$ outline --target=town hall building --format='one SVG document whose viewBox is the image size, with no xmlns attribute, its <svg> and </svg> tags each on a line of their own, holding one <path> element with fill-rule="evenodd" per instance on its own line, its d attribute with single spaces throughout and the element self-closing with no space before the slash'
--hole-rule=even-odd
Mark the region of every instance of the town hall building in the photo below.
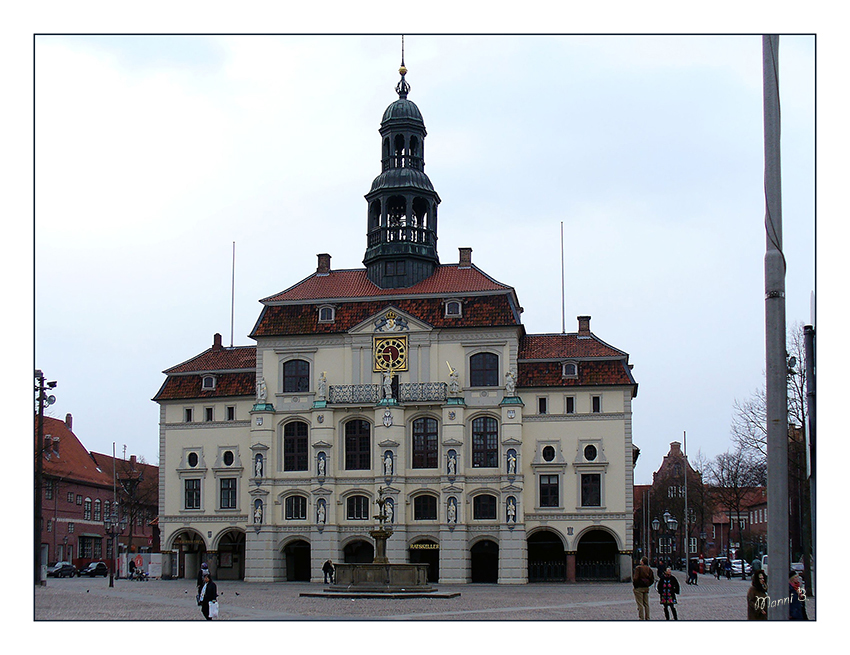
<svg viewBox="0 0 850 655">
<path fill-rule="evenodd" d="M 381 169 L 367 194 L 364 269 L 334 270 L 330 254 L 319 254 L 315 271 L 294 285 L 261 300 L 262 310 L 249 336 L 256 344 L 227 348 L 216 333 L 211 348 L 165 371 L 166 379 L 154 399 L 160 406 L 160 488 L 159 511 L 164 577 L 195 577 L 201 562 L 207 562 L 216 578 L 252 581 L 322 581 L 323 561 L 372 562 L 379 498 L 385 503 L 389 561 L 429 563 L 429 581 L 444 583 L 486 582 L 516 584 L 539 581 L 622 580 L 631 576 L 633 543 L 633 486 L 632 401 L 638 391 L 627 354 L 601 340 L 590 330 L 590 316 L 579 316 L 575 333 L 527 334 L 521 320 L 522 309 L 515 290 L 475 266 L 470 248 L 460 248 L 456 262 L 441 263 L 437 251 L 439 197 L 424 169 L 426 129 L 420 110 L 411 100 L 403 62 L 396 100 L 385 110 L 380 126 Z"/>
</svg>

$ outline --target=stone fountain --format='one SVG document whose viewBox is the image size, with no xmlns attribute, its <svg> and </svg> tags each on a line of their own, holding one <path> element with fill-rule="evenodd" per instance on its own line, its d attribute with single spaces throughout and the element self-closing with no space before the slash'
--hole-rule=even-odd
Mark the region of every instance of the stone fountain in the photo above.
<svg viewBox="0 0 850 655">
<path fill-rule="evenodd" d="M 420 563 L 391 563 L 386 554 L 386 543 L 394 532 L 387 525 L 386 501 L 384 497 L 384 489 L 380 488 L 377 503 L 379 509 L 378 514 L 373 517 L 378 521 L 378 528 L 369 532 L 375 542 L 375 553 L 372 563 L 335 563 L 334 583 L 330 585 L 321 593 L 301 593 L 300 596 L 373 597 L 389 598 L 434 597 L 458 597 L 460 592 L 443 593 L 428 584 L 428 564 Z"/>
</svg>

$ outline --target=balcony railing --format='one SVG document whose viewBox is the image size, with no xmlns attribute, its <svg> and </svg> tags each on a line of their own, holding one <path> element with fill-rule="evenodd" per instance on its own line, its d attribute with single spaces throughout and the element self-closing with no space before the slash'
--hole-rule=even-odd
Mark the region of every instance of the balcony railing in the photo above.
<svg viewBox="0 0 850 655">
<path fill-rule="evenodd" d="M 382 396 L 382 386 L 377 384 L 358 384 L 354 385 L 329 385 L 328 402 L 332 404 L 377 404 Z M 397 400 L 401 403 L 430 402 L 444 402 L 447 397 L 447 384 L 443 382 L 430 383 L 402 383 L 398 385 L 398 396 Z"/>
</svg>

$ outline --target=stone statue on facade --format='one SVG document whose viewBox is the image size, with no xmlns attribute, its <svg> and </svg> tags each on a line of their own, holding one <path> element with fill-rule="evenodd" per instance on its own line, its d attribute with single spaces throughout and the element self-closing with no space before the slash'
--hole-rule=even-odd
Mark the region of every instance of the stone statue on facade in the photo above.
<svg viewBox="0 0 850 655">
<path fill-rule="evenodd" d="M 455 524 L 457 519 L 457 515 L 456 502 L 454 498 L 450 498 L 448 501 L 447 514 L 448 523 Z"/>
<path fill-rule="evenodd" d="M 328 385 L 327 384 L 326 372 L 323 371 L 321 375 L 318 380 L 317 387 L 317 397 L 319 401 L 325 401 L 327 398 Z"/>
<path fill-rule="evenodd" d="M 452 368 L 447 360 L 447 365 L 449 369 L 449 391 L 452 396 L 456 396 L 460 393 L 459 375 L 456 369 Z"/>
<path fill-rule="evenodd" d="M 258 499 L 255 503 L 255 506 L 253 516 L 253 520 L 255 524 L 260 524 L 263 520 L 263 510 L 262 501 Z"/>
<path fill-rule="evenodd" d="M 452 476 L 456 475 L 456 469 L 457 465 L 456 460 L 456 456 L 454 452 L 450 452 L 448 456 L 448 475 Z"/>
<path fill-rule="evenodd" d="M 507 463 L 507 470 L 509 475 L 515 475 L 516 473 L 517 457 L 515 452 L 512 450 L 508 452 Z"/>
<path fill-rule="evenodd" d="M 326 469 L 326 459 L 323 453 L 319 453 L 317 457 L 317 471 L 318 477 L 324 477 Z"/>
<path fill-rule="evenodd" d="M 508 499 L 507 508 L 507 521 L 510 523 L 516 523 L 516 506 L 515 501 L 513 497 Z"/>
<path fill-rule="evenodd" d="M 263 455 L 259 453 L 255 456 L 255 469 L 254 471 L 255 477 L 263 477 Z"/>
<path fill-rule="evenodd" d="M 392 454 L 389 450 L 385 454 L 383 462 L 384 475 L 388 477 L 393 475 L 393 461 Z"/>
<path fill-rule="evenodd" d="M 506 373 L 505 378 L 505 395 L 509 397 L 515 396 L 516 390 L 516 371 L 512 369 Z"/>
<path fill-rule="evenodd" d="M 256 383 L 256 399 L 258 404 L 265 404 L 267 401 L 267 387 L 265 382 L 264 377 L 259 377 Z"/>
</svg>

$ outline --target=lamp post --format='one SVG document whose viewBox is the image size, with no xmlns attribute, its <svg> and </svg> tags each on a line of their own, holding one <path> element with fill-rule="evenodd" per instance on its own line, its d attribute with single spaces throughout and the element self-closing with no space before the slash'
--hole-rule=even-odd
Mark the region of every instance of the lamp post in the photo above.
<svg viewBox="0 0 850 655">
<path fill-rule="evenodd" d="M 672 539 L 673 543 L 671 550 L 674 557 L 674 565 L 675 567 L 676 549 L 676 531 L 678 527 L 678 522 L 676 518 L 665 511 L 665 520 L 669 531 L 673 533 Z"/>
<path fill-rule="evenodd" d="M 675 517 L 670 514 L 666 509 L 662 517 L 664 522 L 663 525 L 668 531 L 674 533 L 673 537 L 667 537 L 670 538 L 675 539 L 675 532 L 678 526 L 678 522 Z M 651 525 L 653 530 L 657 533 L 662 528 L 662 524 L 657 517 L 653 519 Z M 670 553 L 671 555 L 675 556 L 674 549 L 671 544 Z M 659 551 L 662 550 L 659 543 Z"/>
<path fill-rule="evenodd" d="M 113 561 L 109 573 L 109 587 L 114 587 L 114 571 L 117 570 L 118 556 L 118 551 L 116 539 L 123 532 L 127 525 L 127 519 L 123 516 L 119 523 L 117 512 L 113 503 L 113 509 L 111 515 L 107 515 L 104 520 L 104 529 L 107 536 L 112 541 L 113 547 Z"/>
<path fill-rule="evenodd" d="M 41 568 L 42 511 L 43 483 L 43 452 L 44 430 L 44 407 L 53 404 L 56 400 L 54 395 L 46 395 L 46 390 L 55 388 L 57 381 L 46 381 L 41 370 L 35 370 L 34 376 L 36 381 L 35 391 L 37 392 L 37 442 L 35 446 L 36 470 L 35 474 L 34 499 L 34 581 L 37 586 L 43 584 Z"/>
</svg>

